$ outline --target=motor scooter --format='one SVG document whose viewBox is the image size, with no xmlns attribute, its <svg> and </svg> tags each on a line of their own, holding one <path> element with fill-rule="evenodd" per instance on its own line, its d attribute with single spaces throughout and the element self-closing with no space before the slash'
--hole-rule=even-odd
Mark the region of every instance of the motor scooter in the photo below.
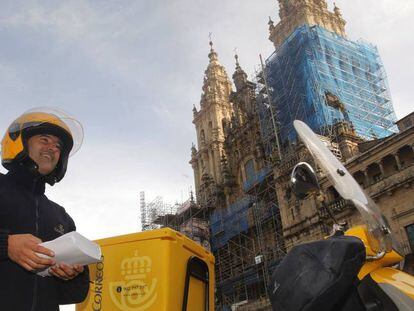
<svg viewBox="0 0 414 311">
<path fill-rule="evenodd" d="M 333 232 L 323 241 L 312 242 L 296 246 L 291 250 L 272 275 L 271 298 L 273 309 L 281 311 L 306 310 L 359 310 L 380 311 L 384 310 L 397 311 L 414 310 L 414 277 L 397 269 L 404 259 L 394 238 L 387 220 L 377 205 L 364 191 L 343 165 L 330 151 L 327 147 L 303 121 L 295 120 L 294 125 L 299 137 L 311 154 L 316 165 L 329 180 L 342 198 L 352 203 L 361 215 L 362 225 L 346 228 L 346 224 L 338 222 L 326 204 L 324 195 L 318 182 L 318 177 L 311 165 L 305 162 L 298 163 L 294 168 L 291 175 L 291 188 L 299 200 L 312 195 L 316 197 L 321 206 L 333 221 Z"/>
</svg>

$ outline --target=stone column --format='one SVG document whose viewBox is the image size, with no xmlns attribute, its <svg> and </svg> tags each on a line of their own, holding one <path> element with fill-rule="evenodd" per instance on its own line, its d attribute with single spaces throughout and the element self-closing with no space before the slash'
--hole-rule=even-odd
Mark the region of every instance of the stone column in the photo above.
<svg viewBox="0 0 414 311">
<path fill-rule="evenodd" d="M 384 168 L 382 162 L 383 161 L 380 161 L 376 162 L 378 165 L 380 169 L 381 173 L 384 179 L 385 176 L 385 173 Z"/>
<path fill-rule="evenodd" d="M 399 157 L 398 152 L 394 152 L 396 153 L 393 153 L 394 158 L 395 158 L 398 170 L 401 170 L 401 162 Z"/>
<path fill-rule="evenodd" d="M 218 180 L 216 175 L 215 164 L 214 152 L 211 148 L 211 150 L 208 150 L 209 158 L 210 173 L 214 180 L 214 181 L 218 182 L 216 181 Z"/>
<path fill-rule="evenodd" d="M 365 179 L 365 185 L 367 188 L 370 184 L 370 182 L 367 169 L 364 169 L 363 171 Z"/>
</svg>

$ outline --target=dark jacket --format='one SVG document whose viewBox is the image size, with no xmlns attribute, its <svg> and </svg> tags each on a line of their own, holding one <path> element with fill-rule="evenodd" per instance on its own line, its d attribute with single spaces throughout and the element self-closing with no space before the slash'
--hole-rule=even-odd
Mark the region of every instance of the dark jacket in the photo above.
<svg viewBox="0 0 414 311">
<path fill-rule="evenodd" d="M 7 311 L 40 311 L 59 310 L 58 304 L 69 304 L 81 302 L 86 297 L 89 287 L 89 274 L 87 266 L 84 272 L 70 281 L 66 281 L 53 277 L 41 277 L 25 269 L 8 258 L 7 247 L 8 234 L 31 234 L 45 241 L 53 240 L 63 234 L 75 230 L 75 224 L 69 215 L 65 212 L 64 208 L 51 201 L 44 195 L 45 183 L 41 178 L 37 178 L 22 167 L 12 169 L 7 175 L 0 174 L 0 309 Z"/>
</svg>

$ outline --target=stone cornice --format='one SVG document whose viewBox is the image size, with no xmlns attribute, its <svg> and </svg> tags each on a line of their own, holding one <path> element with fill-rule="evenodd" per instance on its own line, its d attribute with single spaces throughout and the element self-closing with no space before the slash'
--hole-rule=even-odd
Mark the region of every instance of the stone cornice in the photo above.
<svg viewBox="0 0 414 311">
<path fill-rule="evenodd" d="M 361 163 L 368 159 L 372 159 L 373 155 L 382 153 L 388 148 L 395 144 L 396 145 L 401 141 L 405 140 L 413 142 L 414 141 L 414 126 L 398 134 L 390 136 L 382 140 L 376 145 L 364 152 L 358 155 L 353 157 L 345 163 L 346 167 L 351 170 L 354 166 L 358 166 Z"/>
</svg>

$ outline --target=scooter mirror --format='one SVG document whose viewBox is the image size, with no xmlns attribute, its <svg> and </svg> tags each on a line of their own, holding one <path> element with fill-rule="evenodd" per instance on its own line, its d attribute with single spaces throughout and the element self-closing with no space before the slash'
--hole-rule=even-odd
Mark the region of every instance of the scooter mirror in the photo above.
<svg viewBox="0 0 414 311">
<path fill-rule="evenodd" d="M 305 162 L 299 162 L 294 168 L 291 174 L 291 187 L 296 196 L 300 199 L 304 199 L 310 195 L 320 192 L 320 187 L 314 170 L 311 165 Z"/>
</svg>

